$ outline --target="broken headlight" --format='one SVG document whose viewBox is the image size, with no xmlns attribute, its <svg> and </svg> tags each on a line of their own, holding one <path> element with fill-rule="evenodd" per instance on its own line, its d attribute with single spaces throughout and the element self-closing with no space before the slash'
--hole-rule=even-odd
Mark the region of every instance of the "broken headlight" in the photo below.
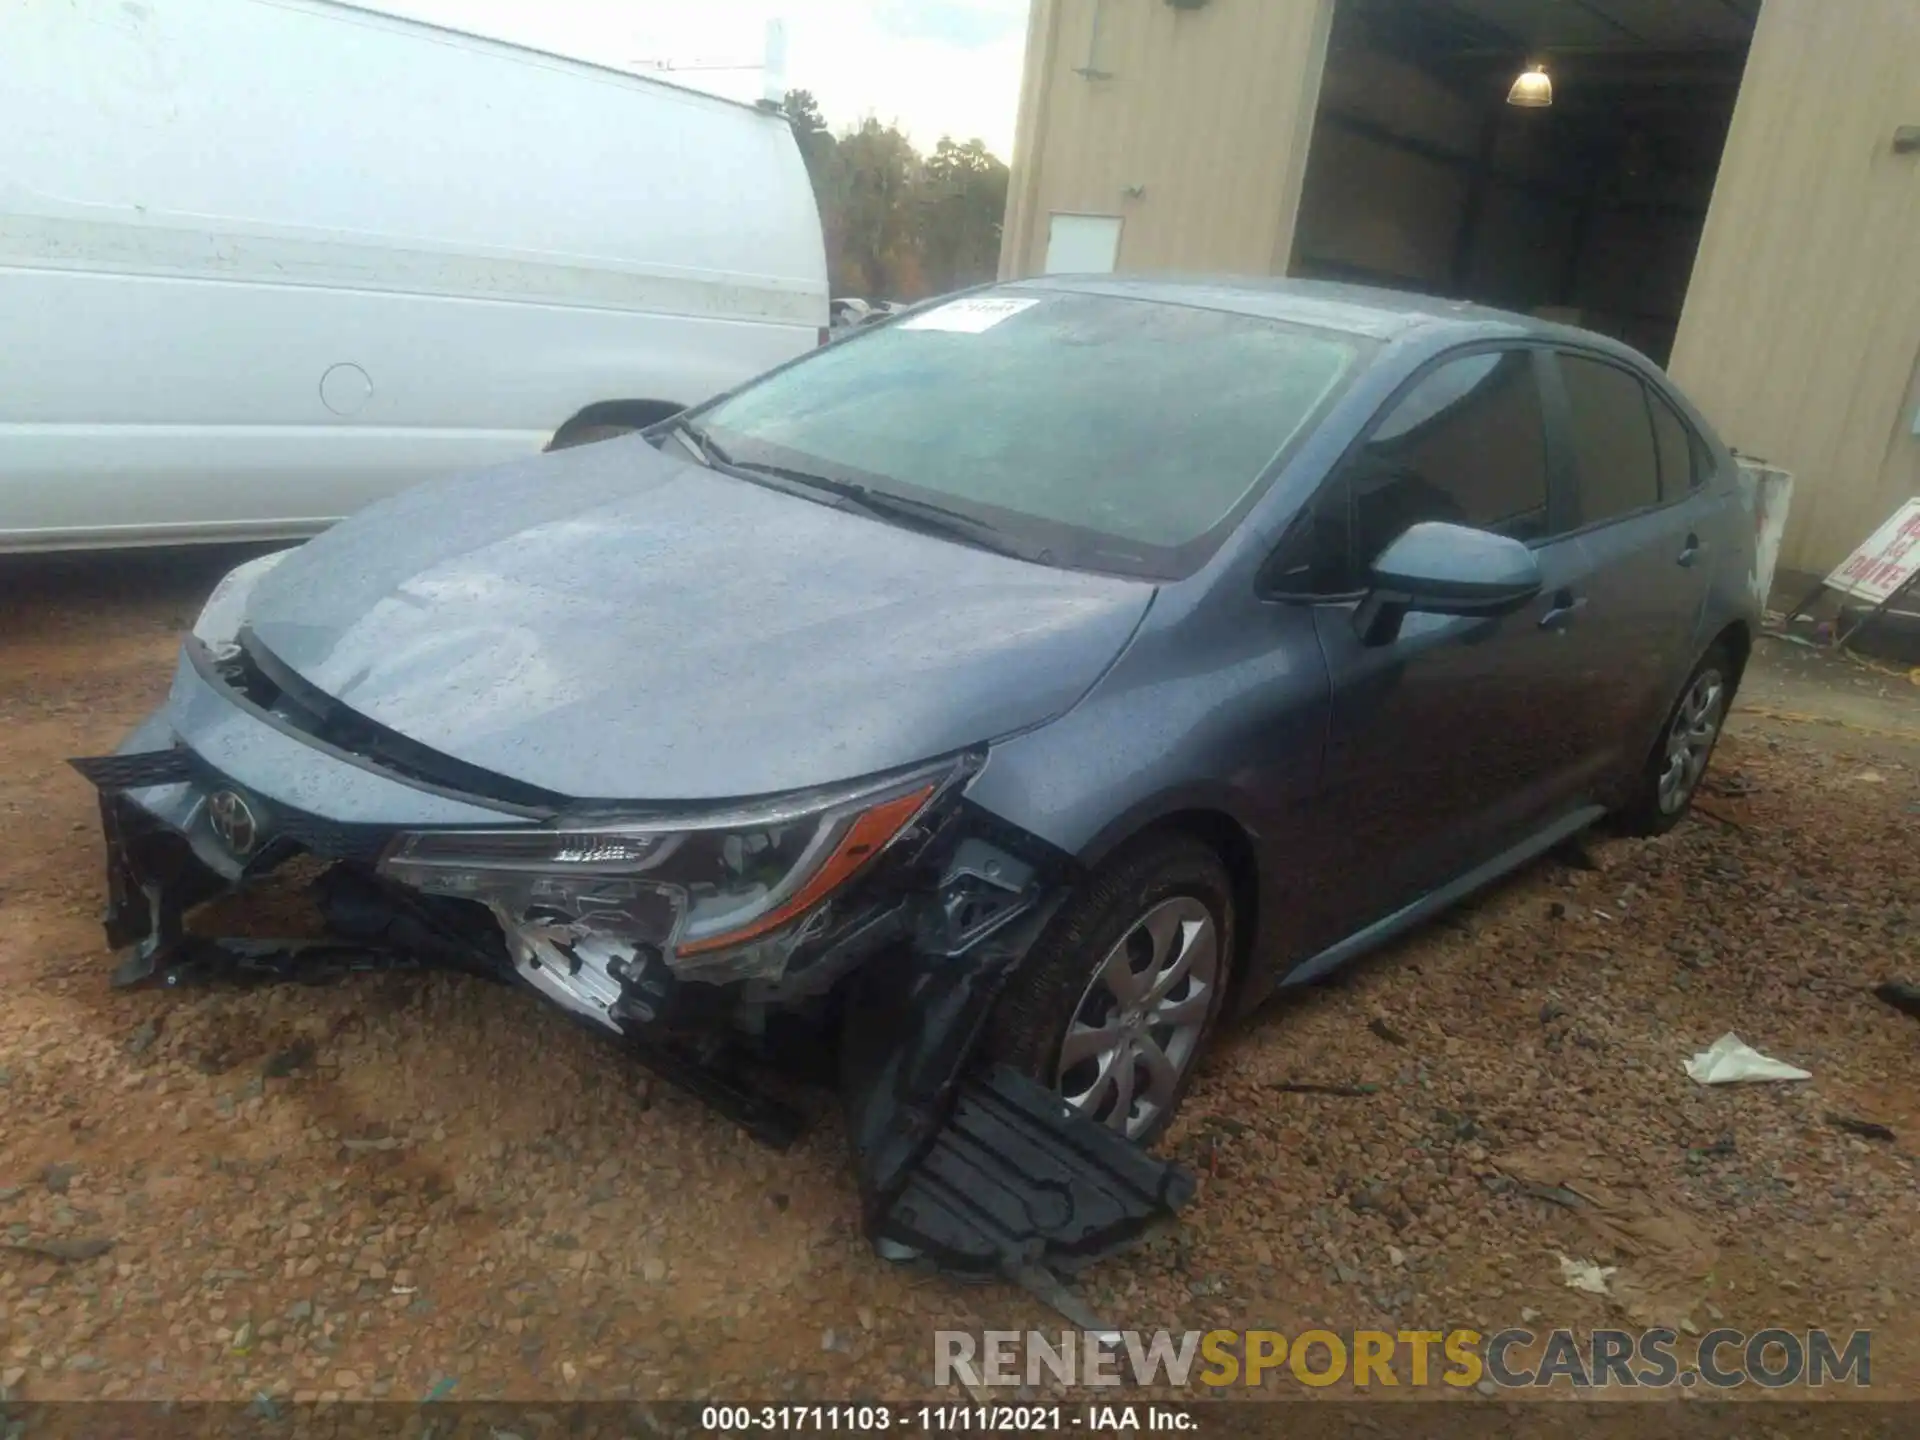
<svg viewBox="0 0 1920 1440">
<path fill-rule="evenodd" d="M 660 821 L 578 820 L 551 827 L 411 832 L 397 838 L 379 864 L 382 874 L 422 891 L 484 902 L 501 918 L 512 949 L 551 950 L 576 974 L 584 945 L 617 977 L 661 958 L 679 977 L 718 980 L 778 976 L 800 932 L 799 922 L 889 845 L 962 770 L 950 763 L 883 782 L 748 809 Z"/>
</svg>

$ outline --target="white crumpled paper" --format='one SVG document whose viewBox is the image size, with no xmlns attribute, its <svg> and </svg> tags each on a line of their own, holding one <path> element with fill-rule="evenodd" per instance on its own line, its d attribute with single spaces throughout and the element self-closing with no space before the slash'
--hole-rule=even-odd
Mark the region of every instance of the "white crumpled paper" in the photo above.
<svg viewBox="0 0 1920 1440">
<path fill-rule="evenodd" d="M 1603 1267 L 1594 1262 L 1560 1255 L 1558 1257 L 1563 1283 L 1570 1288 L 1602 1296 L 1609 1295 L 1608 1279 L 1617 1273 L 1617 1267 Z"/>
<path fill-rule="evenodd" d="M 1810 1072 L 1764 1055 L 1745 1043 L 1735 1033 L 1729 1032 L 1720 1037 L 1706 1050 L 1697 1053 L 1684 1064 L 1686 1074 L 1697 1083 L 1709 1085 L 1751 1081 L 1795 1081 L 1812 1079 Z"/>
</svg>

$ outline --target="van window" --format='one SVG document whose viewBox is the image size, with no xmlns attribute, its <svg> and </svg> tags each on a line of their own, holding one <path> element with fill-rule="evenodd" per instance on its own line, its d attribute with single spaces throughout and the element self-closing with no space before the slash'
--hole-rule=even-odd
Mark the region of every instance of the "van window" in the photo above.
<svg viewBox="0 0 1920 1440">
<path fill-rule="evenodd" d="M 1663 500 L 1678 499 L 1699 482 L 1700 472 L 1696 464 L 1696 448 L 1691 430 L 1668 403 L 1649 386 L 1648 395 L 1651 405 L 1660 476 L 1660 493 Z"/>
<path fill-rule="evenodd" d="M 1661 496 L 1659 463 L 1645 387 L 1637 376 L 1612 364 L 1571 355 L 1561 355 L 1561 368 L 1570 409 L 1580 523 L 1587 526 L 1658 503 Z"/>
<path fill-rule="evenodd" d="M 1529 350 L 1477 353 L 1441 364 L 1387 411 L 1359 451 L 1296 519 L 1265 572 L 1263 586 L 1270 594 L 1345 595 L 1365 589 L 1370 563 L 1409 527 L 1422 521 L 1441 521 L 1487 529 L 1531 543 L 1547 534 L 1548 478 L 1544 415 Z"/>
</svg>

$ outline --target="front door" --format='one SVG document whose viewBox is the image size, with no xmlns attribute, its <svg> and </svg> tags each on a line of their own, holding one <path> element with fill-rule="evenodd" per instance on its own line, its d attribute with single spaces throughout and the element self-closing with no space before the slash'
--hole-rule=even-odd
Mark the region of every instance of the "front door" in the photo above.
<svg viewBox="0 0 1920 1440">
<path fill-rule="evenodd" d="M 1316 623 L 1331 681 L 1331 715 L 1318 816 L 1330 873 L 1340 878 L 1337 901 L 1318 916 L 1329 944 L 1456 878 L 1535 832 L 1570 804 L 1587 741 L 1575 716 L 1589 561 L 1578 539 L 1558 539 L 1540 381 L 1544 353 L 1522 348 L 1480 351 L 1444 360 L 1392 404 L 1314 507 L 1324 533 L 1346 535 L 1346 575 L 1322 574 L 1319 589 L 1363 590 L 1367 565 L 1411 524 L 1436 519 L 1507 534 L 1534 547 L 1545 585 L 1530 605 L 1504 617 L 1467 619 L 1411 614 L 1391 642 L 1368 646 L 1356 631 L 1352 599 L 1317 606 Z"/>
</svg>

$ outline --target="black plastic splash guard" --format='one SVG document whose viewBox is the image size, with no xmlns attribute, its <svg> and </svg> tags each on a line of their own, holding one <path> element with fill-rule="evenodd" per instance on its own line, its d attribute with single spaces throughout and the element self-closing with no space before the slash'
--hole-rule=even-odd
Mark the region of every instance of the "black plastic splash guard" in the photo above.
<svg viewBox="0 0 1920 1440">
<path fill-rule="evenodd" d="M 1043 1086 L 1004 1065 L 962 1086 L 947 1124 L 872 1230 L 875 1243 L 904 1248 L 948 1271 L 1007 1275 L 1034 1265 L 1070 1272 L 1128 1245 L 1181 1208 L 1194 1193 L 1194 1178 L 1179 1166 L 1158 1159 L 1067 1105 Z"/>
</svg>

